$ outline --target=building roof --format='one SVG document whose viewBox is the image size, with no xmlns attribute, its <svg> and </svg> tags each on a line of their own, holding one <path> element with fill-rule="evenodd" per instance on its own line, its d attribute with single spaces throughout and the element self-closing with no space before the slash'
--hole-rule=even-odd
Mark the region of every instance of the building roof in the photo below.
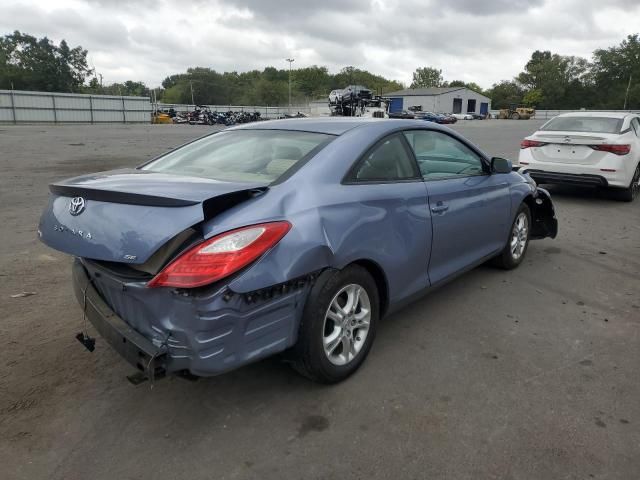
<svg viewBox="0 0 640 480">
<path fill-rule="evenodd" d="M 454 91 L 459 90 L 465 89 L 467 87 L 430 87 L 428 88 L 412 88 L 386 93 L 383 95 L 388 96 L 430 96 L 439 95 Z"/>
<path fill-rule="evenodd" d="M 386 93 L 383 96 L 390 97 L 420 96 L 436 96 L 456 91 L 466 90 L 489 100 L 490 98 L 483 94 L 467 87 L 432 87 L 428 88 L 412 88 Z"/>
</svg>

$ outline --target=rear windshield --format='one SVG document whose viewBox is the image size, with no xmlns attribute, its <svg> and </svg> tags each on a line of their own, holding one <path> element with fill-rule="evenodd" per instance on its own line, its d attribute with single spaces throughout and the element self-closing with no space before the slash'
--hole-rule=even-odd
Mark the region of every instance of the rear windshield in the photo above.
<svg viewBox="0 0 640 480">
<path fill-rule="evenodd" d="M 623 119 L 619 118 L 595 117 L 555 117 L 543 126 L 540 130 L 553 131 L 585 132 L 604 133 L 619 133 L 622 125 Z"/>
<path fill-rule="evenodd" d="M 143 170 L 201 177 L 218 180 L 245 182 L 272 183 L 277 180 L 301 160 L 330 141 L 334 136 L 325 134 L 282 130 L 239 130 L 218 133 L 196 141 L 167 154 L 142 167 Z"/>
</svg>

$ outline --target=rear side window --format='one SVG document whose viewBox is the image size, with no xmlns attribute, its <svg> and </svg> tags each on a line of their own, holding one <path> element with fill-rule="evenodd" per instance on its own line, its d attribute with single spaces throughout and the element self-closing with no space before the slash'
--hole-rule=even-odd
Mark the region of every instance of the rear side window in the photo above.
<svg viewBox="0 0 640 480">
<path fill-rule="evenodd" d="M 541 127 L 541 130 L 550 131 L 588 132 L 599 133 L 619 133 L 623 122 L 623 118 L 595 117 L 572 117 L 556 117 L 551 120 Z"/>
<path fill-rule="evenodd" d="M 325 134 L 282 130 L 239 130 L 218 133 L 196 141 L 167 154 L 141 168 L 147 170 L 166 173 L 201 177 L 225 181 L 271 183 L 277 180 L 304 158 L 320 149 L 335 136 Z"/>
<path fill-rule="evenodd" d="M 415 154 L 421 174 L 425 180 L 433 180 L 480 175 L 484 174 L 483 163 L 480 157 L 460 141 L 444 133 L 428 130 L 414 130 L 405 132 L 406 137 Z"/>
<path fill-rule="evenodd" d="M 383 181 L 406 180 L 419 178 L 419 174 L 416 166 L 399 133 L 384 139 L 373 147 L 358 164 L 356 168 L 353 180 L 360 181 Z"/>
</svg>

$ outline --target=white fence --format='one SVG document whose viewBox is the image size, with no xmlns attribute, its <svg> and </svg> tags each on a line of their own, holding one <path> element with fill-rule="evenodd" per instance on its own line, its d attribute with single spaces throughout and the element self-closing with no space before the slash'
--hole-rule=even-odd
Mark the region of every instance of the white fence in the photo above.
<svg viewBox="0 0 640 480">
<path fill-rule="evenodd" d="M 172 108 L 179 112 L 193 111 L 196 105 L 159 103 L 153 106 L 148 97 L 93 95 L 24 91 L 0 90 L 0 123 L 150 123 L 154 107 L 166 111 Z M 228 105 L 207 105 L 211 110 L 221 112 L 259 112 L 263 119 L 272 119 L 299 112 L 312 116 L 323 116 L 329 113 L 327 104 L 323 102 L 312 102 L 311 104 L 288 107 Z M 549 119 L 566 112 L 577 112 L 583 110 L 536 110 L 535 119 Z M 491 110 L 492 116 L 497 116 L 499 110 Z M 608 110 L 611 111 L 624 112 L 624 110 Z"/>
<path fill-rule="evenodd" d="M 259 112 L 262 119 L 276 119 L 282 117 L 286 114 L 295 114 L 298 112 L 311 115 L 314 113 L 309 105 L 285 107 L 259 106 L 225 105 L 199 105 L 208 107 L 213 111 L 224 113 L 229 111 L 238 112 Z M 156 107 L 160 110 L 167 111 L 172 108 L 178 112 L 182 112 L 193 111 L 197 105 L 179 104 L 158 103 Z"/>
<path fill-rule="evenodd" d="M 24 91 L 0 90 L 0 123 L 123 123 L 150 123 L 152 107 L 149 98 L 144 97 L 92 95 Z"/>
</svg>

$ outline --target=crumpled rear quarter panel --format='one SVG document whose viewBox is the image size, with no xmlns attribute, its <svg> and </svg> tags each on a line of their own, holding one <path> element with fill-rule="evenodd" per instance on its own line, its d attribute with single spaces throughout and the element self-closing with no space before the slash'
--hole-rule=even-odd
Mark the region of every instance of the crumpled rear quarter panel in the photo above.
<svg viewBox="0 0 640 480">
<path fill-rule="evenodd" d="M 166 345 L 169 358 L 168 371 L 189 370 L 193 375 L 208 376 L 219 374 L 286 349 L 294 344 L 309 285 L 305 284 L 285 293 L 275 294 L 269 299 L 257 296 L 249 301 L 246 295 L 234 294 L 229 296 L 227 286 L 222 286 L 190 292 L 161 288 L 147 288 L 144 282 L 123 282 L 91 263 L 82 262 L 96 289 L 108 305 L 123 319 L 157 346 Z"/>
</svg>

